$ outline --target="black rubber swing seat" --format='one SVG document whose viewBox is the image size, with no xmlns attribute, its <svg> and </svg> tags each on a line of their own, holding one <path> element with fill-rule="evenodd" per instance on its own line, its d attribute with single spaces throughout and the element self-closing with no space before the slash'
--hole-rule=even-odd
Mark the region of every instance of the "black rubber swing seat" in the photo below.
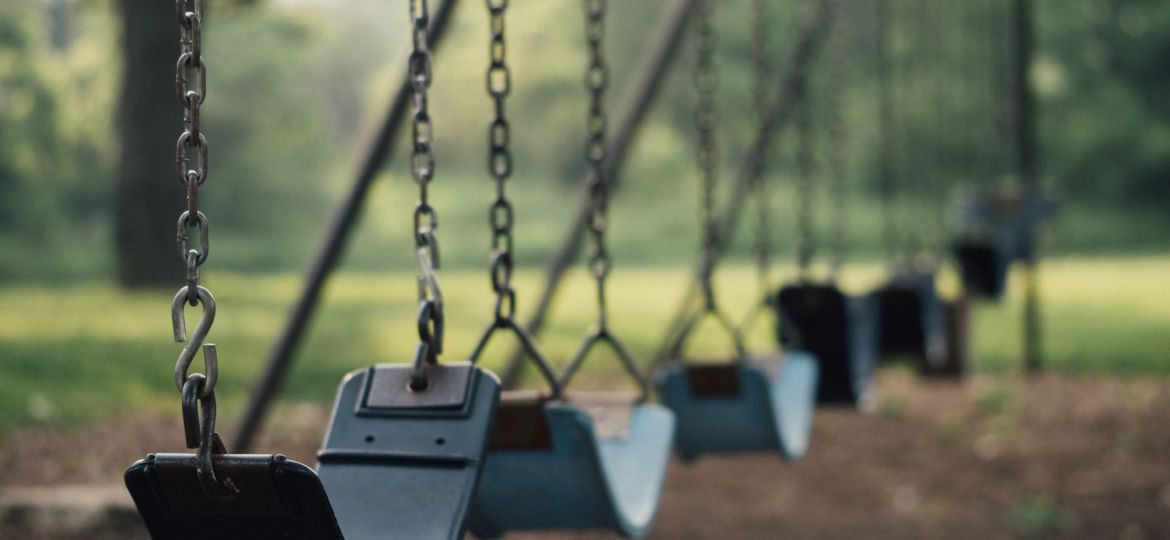
<svg viewBox="0 0 1170 540">
<path fill-rule="evenodd" d="M 1005 289 L 1007 276 L 1012 260 L 1010 249 L 1000 243 L 970 239 L 953 242 L 952 249 L 965 290 L 976 296 L 997 299 L 1001 297 Z"/>
<path fill-rule="evenodd" d="M 1035 192 L 1001 193 L 969 197 L 962 202 L 959 211 L 963 232 L 952 245 L 952 251 L 958 263 L 961 278 L 966 290 L 975 296 L 997 299 L 1002 296 L 1011 264 L 1018 260 L 1029 260 L 1034 256 L 1036 228 L 1044 221 L 1052 217 L 1056 211 L 1056 203 Z"/>
<path fill-rule="evenodd" d="M 870 402 L 872 385 L 877 363 L 876 306 L 870 295 L 847 296 L 832 284 L 815 284 L 805 283 L 781 288 L 777 295 L 780 325 L 778 332 L 781 343 L 787 348 L 808 351 L 820 364 L 817 398 L 819 404 L 864 406 Z"/>
<path fill-rule="evenodd" d="M 351 372 L 341 383 L 319 461 L 318 473 L 333 502 L 342 531 L 351 539 L 397 538 L 416 540 L 458 540 L 464 537 L 468 512 L 481 475 L 483 459 L 500 395 L 500 383 L 496 376 L 469 363 L 442 363 L 429 366 L 429 386 L 420 392 L 409 389 L 412 366 L 403 364 L 386 364 Z"/>
<path fill-rule="evenodd" d="M 481 538 L 498 538 L 509 530 L 588 529 L 609 529 L 625 537 L 640 538 L 648 533 L 655 517 L 671 449 L 674 426 L 673 413 L 658 404 L 631 403 L 626 395 L 575 394 L 573 400 L 549 400 L 527 392 L 505 393 L 471 520 L 471 531 Z"/>
<path fill-rule="evenodd" d="M 794 351 L 767 357 L 728 362 L 690 362 L 674 361 L 666 364 L 655 373 L 655 383 L 662 400 L 677 416 L 675 447 L 682 459 L 691 460 L 703 454 L 777 451 L 786 459 L 793 460 L 802 457 L 808 448 L 817 392 L 819 368 L 817 361 L 809 353 Z"/>
<path fill-rule="evenodd" d="M 234 497 L 223 499 L 209 498 L 198 480 L 195 454 L 152 454 L 134 464 L 124 474 L 125 483 L 152 538 L 159 540 L 342 540 L 343 536 L 318 476 L 309 467 L 277 455 L 255 455 L 227 454 L 213 456 L 214 469 L 220 477 L 230 479 L 239 491 Z"/>
<path fill-rule="evenodd" d="M 947 348 L 946 307 L 936 290 L 934 275 L 926 272 L 912 272 L 896 275 L 885 285 L 873 292 L 878 312 L 878 338 L 880 358 L 884 360 L 901 356 L 912 357 L 920 368 L 924 371 L 940 367 L 947 362 L 948 352 Z"/>
</svg>

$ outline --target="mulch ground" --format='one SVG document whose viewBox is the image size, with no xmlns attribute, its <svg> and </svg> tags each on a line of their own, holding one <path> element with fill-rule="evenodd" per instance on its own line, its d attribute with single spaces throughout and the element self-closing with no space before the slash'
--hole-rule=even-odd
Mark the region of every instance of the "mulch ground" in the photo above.
<svg viewBox="0 0 1170 540">
<path fill-rule="evenodd" d="M 653 539 L 865 538 L 929 539 L 1068 538 L 1136 540 L 1170 538 L 1170 380 L 1045 377 L 1031 379 L 981 377 L 961 383 L 923 381 L 901 373 L 884 373 L 879 383 L 880 398 L 872 411 L 823 410 L 818 413 L 812 447 L 805 460 L 789 464 L 772 455 L 703 459 L 694 464 L 672 463 Z M 0 487 L 117 484 L 126 465 L 150 451 L 182 450 L 177 418 L 137 418 L 80 432 L 38 428 L 9 435 L 0 445 Z M 311 405 L 282 406 L 280 418 L 257 448 L 278 449 L 292 458 L 312 464 L 328 412 Z M 69 535 L 25 529 L 0 528 L 1 538 L 133 538 L 123 523 L 120 530 Z M 529 534 L 515 538 L 611 538 L 605 535 Z"/>
</svg>

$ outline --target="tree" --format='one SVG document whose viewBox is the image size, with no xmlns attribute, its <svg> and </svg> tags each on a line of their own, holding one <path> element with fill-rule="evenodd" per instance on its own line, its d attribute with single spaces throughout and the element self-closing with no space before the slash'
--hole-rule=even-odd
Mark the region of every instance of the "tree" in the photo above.
<svg viewBox="0 0 1170 540">
<path fill-rule="evenodd" d="M 121 140 L 120 161 L 116 178 L 115 215 L 115 240 L 116 266 L 120 282 L 127 287 L 178 283 L 184 273 L 175 246 L 175 224 L 183 196 L 182 187 L 174 176 L 174 140 L 178 137 L 180 122 L 180 107 L 173 92 L 174 64 L 177 53 L 177 28 L 173 3 L 154 0 L 119 0 L 120 18 L 123 23 L 123 46 L 124 72 L 116 123 Z"/>
</svg>

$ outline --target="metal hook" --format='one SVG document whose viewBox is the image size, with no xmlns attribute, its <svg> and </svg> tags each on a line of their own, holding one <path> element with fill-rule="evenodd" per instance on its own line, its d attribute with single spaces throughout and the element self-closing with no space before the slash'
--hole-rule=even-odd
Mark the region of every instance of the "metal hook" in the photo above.
<svg viewBox="0 0 1170 540">
<path fill-rule="evenodd" d="M 206 288 L 196 286 L 196 295 L 203 307 L 203 312 L 194 332 L 188 341 L 187 337 L 184 305 L 188 297 L 189 286 L 183 286 L 174 297 L 172 301 L 172 322 L 175 342 L 187 342 L 176 361 L 174 378 L 177 389 L 181 392 L 188 377 L 187 373 L 200 346 L 203 348 L 206 373 L 206 381 L 200 393 L 201 398 L 209 396 L 214 390 L 218 377 L 218 364 L 215 344 L 204 344 L 215 318 L 216 306 L 213 296 Z"/>
</svg>

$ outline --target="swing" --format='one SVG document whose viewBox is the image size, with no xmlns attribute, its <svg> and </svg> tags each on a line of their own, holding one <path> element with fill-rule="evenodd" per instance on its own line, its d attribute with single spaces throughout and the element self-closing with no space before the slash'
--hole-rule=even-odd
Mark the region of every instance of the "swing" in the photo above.
<svg viewBox="0 0 1170 540">
<path fill-rule="evenodd" d="M 738 342 L 738 332 L 725 324 L 727 330 L 737 342 L 736 357 L 729 362 L 704 362 L 689 360 L 680 354 L 682 342 L 702 316 L 708 314 L 722 321 L 723 315 L 716 313 L 704 313 L 688 322 L 672 354 L 675 359 L 659 368 L 655 374 L 655 383 L 663 401 L 676 415 L 678 424 L 675 437 L 675 448 L 683 459 L 692 460 L 705 453 L 729 453 L 777 451 L 786 459 L 795 460 L 803 456 L 809 443 L 819 370 L 817 360 L 806 352 L 792 351 L 754 358 L 749 357 Z"/>
<path fill-rule="evenodd" d="M 355 538 L 381 538 L 391 531 L 403 538 L 463 538 L 468 509 L 480 474 L 480 468 L 499 396 L 499 382 L 493 375 L 469 363 L 434 364 L 429 371 L 429 387 L 420 391 L 408 390 L 413 369 L 411 365 L 383 364 L 350 373 L 341 384 L 324 444 L 318 456 L 318 474 L 328 490 L 346 534 Z"/>
<path fill-rule="evenodd" d="M 670 349 L 670 360 L 655 371 L 655 384 L 664 404 L 676 414 L 675 449 L 683 459 L 692 460 L 705 453 L 725 453 L 777 451 L 786 459 L 799 459 L 807 450 L 812 422 L 818 367 L 814 358 L 803 352 L 775 353 L 753 359 L 746 353 L 741 333 L 716 306 L 712 278 L 716 255 L 717 232 L 713 214 L 714 164 L 713 85 L 699 85 L 699 119 L 709 119 L 699 122 L 700 166 L 702 174 L 704 230 L 703 261 L 700 278 L 705 297 L 705 307 L 685 323 Z M 730 338 L 735 350 L 731 361 L 713 362 L 689 359 L 683 352 L 685 343 L 702 320 L 708 317 L 714 319 Z M 753 168 L 752 186 L 758 199 L 761 226 L 758 241 L 761 286 L 767 288 L 767 217 L 762 162 Z M 710 67 L 713 50 L 710 5 L 702 1 L 699 13 L 699 51 L 696 81 L 711 80 Z M 755 6 L 757 109 L 763 108 L 766 71 L 762 57 L 765 40 L 761 21 L 767 20 L 758 1 Z"/>
<path fill-rule="evenodd" d="M 605 307 L 605 283 L 610 261 L 604 242 L 607 182 L 603 170 L 605 144 L 602 100 L 606 71 L 601 52 L 605 2 L 586 2 L 590 51 L 589 84 L 591 92 L 588 156 L 592 172 L 588 183 L 595 202 L 589 228 L 595 245 L 589 262 L 598 286 L 599 324 L 586 338 L 558 380 L 548 379 L 552 394 L 544 397 L 528 392 L 505 392 L 484 467 L 483 479 L 472 509 L 471 531 L 481 538 L 496 538 L 511 530 L 558 529 L 609 529 L 627 537 L 645 537 L 655 517 L 669 455 L 674 426 L 673 415 L 664 407 L 646 403 L 647 385 L 621 343 L 607 330 Z M 612 348 L 642 392 L 634 403 L 622 396 L 575 394 L 569 398 L 562 393 L 592 348 L 603 343 Z M 543 361 L 524 333 L 518 332 L 529 356 L 543 366 Z M 493 27 L 503 29 L 502 18 Z"/>
<path fill-rule="evenodd" d="M 837 56 L 833 62 L 828 107 L 834 129 L 830 129 L 832 176 L 831 194 L 834 199 L 834 255 L 829 280 L 818 284 L 810 279 L 810 270 L 815 248 L 814 235 L 812 164 L 811 109 L 808 97 L 808 78 L 801 80 L 796 90 L 797 156 L 799 187 L 797 256 L 800 275 L 797 283 L 782 287 L 775 295 L 779 341 L 786 348 L 808 351 L 818 362 L 820 368 L 816 396 L 819 404 L 865 406 L 871 401 L 871 389 L 877 361 L 876 306 L 870 295 L 848 296 L 838 289 L 834 281 L 843 266 L 846 252 L 845 231 L 845 155 L 842 138 L 843 131 L 839 100 L 844 78 L 845 32 L 834 28 L 833 50 Z"/>
<path fill-rule="evenodd" d="M 1002 193 L 966 198 L 959 208 L 961 231 L 952 248 L 965 290 L 976 296 L 994 299 L 1000 298 L 1005 289 L 1007 275 L 1012 263 L 1018 260 L 1031 260 L 1034 253 L 1034 239 L 1038 226 L 1055 213 L 1055 204 L 1037 193 Z"/>
<path fill-rule="evenodd" d="M 923 370 L 942 366 L 947 360 L 946 304 L 937 294 L 933 273 L 917 271 L 897 274 L 885 285 L 874 292 L 877 309 L 879 353 L 883 359 L 900 356 L 912 356 Z"/>
<path fill-rule="evenodd" d="M 778 308 L 781 314 L 780 339 L 785 346 L 809 351 L 820 363 L 820 376 L 817 391 L 817 402 L 828 405 L 845 404 L 863 406 L 871 401 L 871 388 L 875 370 L 877 346 L 874 303 L 869 295 L 846 296 L 832 283 L 802 283 L 781 288 L 777 296 Z"/>
<path fill-rule="evenodd" d="M 319 475 L 335 504 L 339 521 L 346 534 L 360 538 L 398 537 L 416 539 L 463 539 L 467 517 L 480 476 L 482 462 L 499 398 L 500 384 L 496 376 L 476 366 L 474 355 L 468 363 L 438 363 L 443 341 L 443 300 L 436 272 L 439 259 L 436 210 L 429 204 L 427 188 L 433 177 L 434 160 L 426 93 L 430 72 L 430 54 L 426 47 L 427 14 L 425 1 L 410 2 L 414 41 L 411 68 L 415 83 L 412 175 L 419 187 L 419 202 L 414 211 L 414 235 L 420 269 L 418 327 L 419 340 L 412 364 L 383 364 L 350 373 L 341 383 L 319 460 Z"/>
<path fill-rule="evenodd" d="M 218 355 L 214 344 L 206 343 L 217 309 L 211 291 L 199 285 L 199 270 L 209 254 L 208 220 L 198 207 L 198 190 L 207 178 L 207 139 L 200 129 L 199 114 L 206 92 L 206 67 L 201 54 L 203 5 L 202 0 L 176 2 L 180 31 L 180 55 L 177 65 L 177 94 L 185 109 L 184 128 L 176 146 L 178 178 L 187 190 L 187 206 L 177 222 L 180 258 L 186 263 L 187 282 L 172 299 L 172 321 L 175 342 L 186 342 L 175 365 L 174 380 L 180 392 L 186 446 L 196 452 L 192 454 L 151 454 L 131 466 L 124 474 L 124 482 L 152 539 L 341 540 L 342 534 L 318 476 L 306 466 L 279 455 L 227 454 L 219 434 L 215 432 Z M 188 340 L 183 304 L 202 305 L 203 312 L 195 330 Z M 189 373 L 192 362 L 202 348 L 206 373 Z M 199 235 L 198 249 L 190 247 L 192 233 Z M 188 152 L 195 153 L 194 161 L 188 160 Z"/>
<path fill-rule="evenodd" d="M 411 66 L 415 95 L 413 176 L 420 185 L 420 202 L 415 211 L 414 229 L 419 265 L 419 344 L 412 364 L 385 364 L 352 373 L 342 383 L 320 459 L 320 474 L 280 456 L 228 455 L 214 430 L 215 415 L 214 384 L 218 372 L 214 345 L 204 345 L 207 375 L 186 373 L 213 320 L 215 305 L 210 293 L 197 285 L 197 270 L 207 252 L 206 218 L 191 207 L 201 176 L 196 170 L 186 174 L 189 208 L 180 219 L 180 249 L 187 253 L 189 283 L 174 298 L 172 309 L 176 340 L 184 338 L 182 303 L 186 301 L 204 306 L 204 316 L 181 356 L 175 372 L 183 393 L 183 414 L 188 447 L 199 449 L 195 455 L 150 455 L 127 471 L 126 482 L 154 538 L 324 539 L 383 538 L 390 534 L 411 539 L 462 539 L 466 527 L 465 518 L 477 481 L 499 392 L 499 381 L 472 364 L 439 364 L 443 333 L 442 297 L 435 271 L 439 259 L 435 212 L 425 197 L 434 170 L 425 91 L 429 84 L 430 58 L 426 45 L 428 18 L 426 1 L 410 4 L 414 43 Z M 202 251 L 187 250 L 186 230 L 199 225 Z M 184 13 L 187 26 L 198 29 L 198 0 L 195 13 Z M 187 131 L 179 141 L 203 139 L 192 131 L 189 112 Z M 199 58 L 190 46 L 185 40 L 184 53 Z M 188 106 L 197 106 L 201 99 L 187 99 Z"/>
<path fill-rule="evenodd" d="M 125 482 L 152 538 L 161 539 L 185 538 L 239 540 L 264 539 L 342 540 L 342 536 L 321 483 L 311 468 L 278 455 L 224 455 L 213 458 L 213 465 L 217 473 L 231 479 L 240 492 L 236 498 L 222 500 L 208 497 L 195 479 L 199 468 L 192 454 L 153 454 L 133 465 L 126 473 Z"/>
<path fill-rule="evenodd" d="M 888 6 L 879 6 L 879 30 L 876 34 L 875 61 L 878 66 L 880 91 L 879 108 L 882 148 L 880 154 L 881 166 L 879 190 L 882 198 L 885 245 L 891 267 L 889 280 L 873 292 L 877 310 L 879 354 L 882 361 L 910 357 L 922 373 L 936 372 L 949 362 L 946 305 L 937 292 L 933 267 L 916 262 L 916 247 L 922 248 L 929 243 L 922 239 L 919 246 L 913 246 L 913 231 L 921 231 L 930 226 L 919 222 L 911 224 L 899 223 L 899 216 L 910 214 L 907 196 L 898 197 L 899 190 L 925 195 L 937 195 L 928 177 L 950 175 L 936 160 L 928 159 L 929 153 L 909 151 L 914 147 L 911 129 L 919 126 L 911 122 L 910 112 L 926 103 L 940 109 L 943 104 L 941 88 L 913 82 L 923 77 L 921 73 L 911 73 L 898 61 L 896 73 L 902 76 L 899 86 L 888 80 L 887 34 L 892 19 Z M 920 46 L 923 39 L 922 29 L 937 27 L 939 23 L 929 10 L 914 10 L 918 19 L 913 29 L 901 28 L 903 32 L 915 37 Z M 918 95 L 911 95 L 907 89 L 897 104 L 892 98 L 894 88 L 919 89 Z M 892 170 L 896 155 L 902 170 Z M 936 82 L 942 81 L 936 74 L 927 79 Z M 916 179 L 918 183 L 905 181 L 908 176 Z M 901 202 L 901 212 L 894 206 Z"/>
</svg>

